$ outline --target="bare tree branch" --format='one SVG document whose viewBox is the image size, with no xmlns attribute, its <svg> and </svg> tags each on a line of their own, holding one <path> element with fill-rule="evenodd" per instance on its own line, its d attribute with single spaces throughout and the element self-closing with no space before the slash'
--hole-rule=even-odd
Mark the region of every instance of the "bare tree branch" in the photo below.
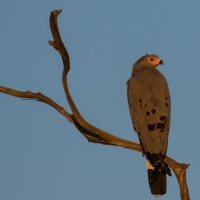
<svg viewBox="0 0 200 200">
<path fill-rule="evenodd" d="M 177 178 L 179 184 L 180 190 L 180 192 L 181 200 L 190 200 L 188 186 L 187 187 L 186 172 L 187 167 L 188 169 L 189 164 L 181 163 L 179 163 L 169 157 L 166 156 L 165 160 L 167 164 L 171 167 L 175 174 Z"/>
<path fill-rule="evenodd" d="M 64 91 L 66 95 L 67 100 L 69 104 L 73 114 L 69 114 L 65 109 L 56 103 L 48 97 L 39 92 L 37 93 L 33 93 L 30 91 L 23 92 L 1 86 L 0 87 L 0 92 L 13 96 L 20 98 L 34 99 L 34 100 L 42 102 L 47 104 L 54 108 L 59 112 L 71 123 L 76 127 L 89 142 L 118 146 L 137 151 L 142 153 L 142 149 L 139 144 L 129 141 L 123 139 L 110 134 L 94 126 L 89 123 L 82 117 L 75 104 L 72 98 L 68 89 L 67 79 L 67 75 L 70 69 L 70 61 L 68 53 L 62 41 L 59 31 L 58 26 L 57 17 L 61 12 L 63 10 L 56 10 L 51 12 L 50 19 L 50 24 L 51 30 L 54 40 L 55 41 L 49 41 L 49 44 L 55 48 L 61 55 L 64 67 L 63 69 L 62 80 Z M 175 174 L 177 178 L 180 188 L 181 200 L 188 200 L 190 199 L 189 195 L 189 191 L 187 186 L 186 175 L 186 170 L 189 164 L 179 163 L 172 159 L 166 156 L 165 160 L 167 164 L 171 167 Z"/>
</svg>

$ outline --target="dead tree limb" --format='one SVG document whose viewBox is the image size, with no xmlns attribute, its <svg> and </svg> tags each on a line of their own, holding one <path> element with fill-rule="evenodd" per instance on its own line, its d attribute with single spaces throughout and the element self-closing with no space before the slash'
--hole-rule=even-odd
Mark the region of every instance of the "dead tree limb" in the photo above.
<svg viewBox="0 0 200 200">
<path fill-rule="evenodd" d="M 56 10 L 51 12 L 50 17 L 50 26 L 54 41 L 49 41 L 49 44 L 55 48 L 61 55 L 64 67 L 63 69 L 62 80 L 64 91 L 72 112 L 74 114 L 69 114 L 65 109 L 53 101 L 53 100 L 39 92 L 38 93 L 34 93 L 30 91 L 23 92 L 1 86 L 0 87 L 0 92 L 13 96 L 20 98 L 24 98 L 31 99 L 45 103 L 49 105 L 55 109 L 65 117 L 68 121 L 74 125 L 89 142 L 97 143 L 107 145 L 111 145 L 123 147 L 128 149 L 135 150 L 142 153 L 142 149 L 139 144 L 129 141 L 123 139 L 115 136 L 96 127 L 87 122 L 81 115 L 76 106 L 71 96 L 68 88 L 67 79 L 67 75 L 70 69 L 70 62 L 69 55 L 62 41 L 59 31 L 58 26 L 57 17 L 61 12 L 63 10 Z M 166 156 L 165 160 L 167 164 L 171 167 L 175 174 L 179 183 L 181 199 L 184 200 L 188 200 L 190 199 L 189 195 L 189 191 L 187 186 L 186 175 L 186 170 L 189 165 L 184 163 L 179 163 L 167 156 Z"/>
</svg>

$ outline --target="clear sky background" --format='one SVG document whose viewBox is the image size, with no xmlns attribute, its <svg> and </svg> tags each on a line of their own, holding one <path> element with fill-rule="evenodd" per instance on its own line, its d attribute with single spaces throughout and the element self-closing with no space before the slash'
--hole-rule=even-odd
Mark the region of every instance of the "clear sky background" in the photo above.
<svg viewBox="0 0 200 200">
<path fill-rule="evenodd" d="M 177 161 L 191 164 L 187 171 L 187 178 L 191 199 L 198 199 L 200 195 L 199 153 L 200 143 L 200 102 L 200 78 L 200 36 L 200 2 L 196 0 L 175 2 L 171 0 L 159 2 L 155 1 L 84 0 L 43 0 L 27 1 L 1 0 L 0 7 L 0 85 L 23 91 L 41 92 L 46 95 L 71 112 L 65 97 L 61 80 L 61 76 L 63 67 L 60 55 L 46 42 L 53 39 L 49 27 L 49 16 L 51 11 L 57 9 L 64 9 L 58 17 L 60 32 L 71 59 L 71 69 L 68 75 L 69 89 L 76 104 L 83 117 L 92 124 L 115 135 L 128 140 L 138 142 L 138 138 L 133 130 L 129 112 L 126 94 L 126 82 L 131 74 L 132 66 L 137 59 L 146 54 L 157 54 L 166 64 L 158 68 L 166 77 L 170 89 L 172 105 L 171 124 L 167 154 Z M 0 93 L 0 120 L 1 124 L 0 133 L 0 200 L 80 200 L 111 200 L 156 199 L 151 194 L 148 186 L 145 160 L 140 153 L 122 148 L 90 143 L 60 114 L 48 105 L 33 100 L 27 101 Z M 180 198 L 177 180 L 174 174 L 171 178 L 167 176 L 167 194 L 160 199 L 164 200 Z"/>
</svg>

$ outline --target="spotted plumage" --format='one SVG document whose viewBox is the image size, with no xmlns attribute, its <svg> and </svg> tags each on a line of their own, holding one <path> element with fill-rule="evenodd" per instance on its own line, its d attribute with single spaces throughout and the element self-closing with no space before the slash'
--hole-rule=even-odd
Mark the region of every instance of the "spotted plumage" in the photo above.
<svg viewBox="0 0 200 200">
<path fill-rule="evenodd" d="M 166 193 L 166 173 L 171 176 L 170 170 L 168 166 L 164 161 L 164 158 L 167 150 L 168 140 L 168 136 L 170 125 L 170 96 L 168 86 L 166 81 L 164 77 L 156 68 L 159 64 L 164 64 L 162 60 L 156 55 L 146 55 L 137 60 L 133 67 L 132 71 L 132 75 L 127 83 L 127 95 L 130 113 L 134 129 L 137 133 L 139 140 L 147 159 L 148 177 L 151 191 L 155 196 L 159 196 Z"/>
</svg>

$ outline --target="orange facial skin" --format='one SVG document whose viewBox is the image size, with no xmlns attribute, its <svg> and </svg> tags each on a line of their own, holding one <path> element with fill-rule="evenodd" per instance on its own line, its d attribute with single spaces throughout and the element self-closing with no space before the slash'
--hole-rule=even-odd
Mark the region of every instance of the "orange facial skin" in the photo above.
<svg viewBox="0 0 200 200">
<path fill-rule="evenodd" d="M 151 65 L 155 65 L 164 64 L 164 62 L 162 60 L 161 61 L 159 57 L 155 56 L 148 56 L 147 61 L 148 59 L 148 61 Z"/>
</svg>

